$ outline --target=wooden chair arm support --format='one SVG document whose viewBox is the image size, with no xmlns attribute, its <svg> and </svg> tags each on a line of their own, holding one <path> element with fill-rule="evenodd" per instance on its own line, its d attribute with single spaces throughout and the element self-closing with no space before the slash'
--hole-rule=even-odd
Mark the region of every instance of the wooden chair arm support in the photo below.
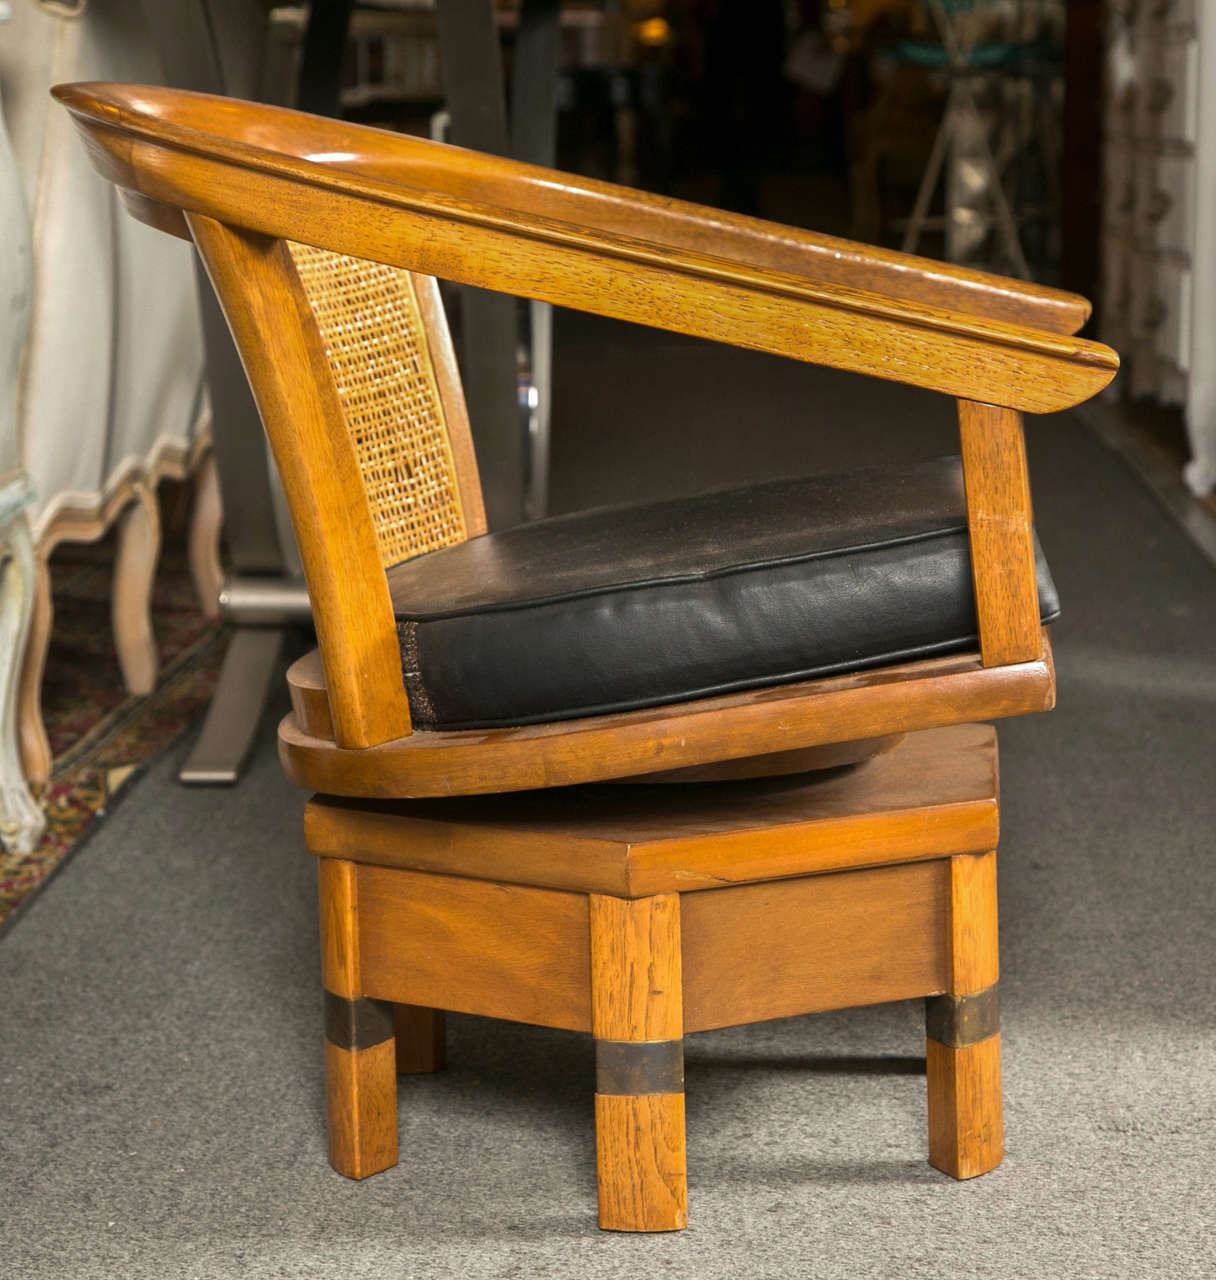
<svg viewBox="0 0 1216 1280">
<path fill-rule="evenodd" d="M 1021 417 L 1017 412 L 961 399 L 958 409 L 972 569 L 982 662 L 987 667 L 1032 661 L 1041 649 L 1041 626 L 1033 538 L 1033 517 Z"/>
<path fill-rule="evenodd" d="M 149 200 L 277 238 L 290 239 L 472 285 L 941 391 L 951 395 L 1033 413 L 1058 410 L 1086 400 L 1109 382 L 1119 365 L 1115 354 L 1100 344 L 872 290 L 901 278 L 903 293 L 932 293 L 929 271 L 854 246 L 851 260 L 814 238 L 797 238 L 804 263 L 839 253 L 840 271 L 867 288 L 799 275 L 747 260 L 762 232 L 737 226 L 719 245 L 709 233 L 723 216 L 699 210 L 699 221 L 677 206 L 659 216 L 653 203 L 634 197 L 628 207 L 647 216 L 614 216 L 608 226 L 563 221 L 534 209 L 544 172 L 501 161 L 494 182 L 482 178 L 483 157 L 378 133 L 246 103 L 131 87 L 79 85 L 56 89 L 89 142 L 94 164 L 109 178 L 138 197 L 130 202 L 138 216 L 155 216 Z M 383 159 L 362 172 L 360 148 L 374 146 L 395 156 L 423 146 L 467 174 L 460 195 L 387 180 Z M 217 113 L 235 117 L 243 141 L 204 131 Z M 561 213 L 565 176 L 548 174 L 550 207 Z M 671 240 L 670 228 L 682 221 L 693 246 L 712 242 L 715 254 Z M 971 286 L 972 295 L 992 297 L 995 285 Z M 734 245 L 741 259 L 722 257 Z"/>
</svg>

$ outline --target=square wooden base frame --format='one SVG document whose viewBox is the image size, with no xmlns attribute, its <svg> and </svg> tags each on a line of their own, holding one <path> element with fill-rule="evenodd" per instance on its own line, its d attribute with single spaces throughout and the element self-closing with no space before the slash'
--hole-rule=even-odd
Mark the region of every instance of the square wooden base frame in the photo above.
<svg viewBox="0 0 1216 1280">
<path fill-rule="evenodd" d="M 920 732 L 869 763 L 814 778 L 704 787 L 629 787 L 381 805 L 314 799 L 305 824 L 310 848 L 319 855 L 330 1162 L 351 1178 L 364 1178 L 397 1163 L 396 1072 L 435 1070 L 443 1061 L 443 1012 L 447 1009 L 591 1032 L 597 1047 L 596 1126 L 600 1226 L 633 1231 L 676 1230 L 687 1222 L 682 1037 L 687 1032 L 869 1003 L 926 996 L 929 1160 L 960 1180 L 995 1168 L 1003 1155 L 995 857 L 997 826 L 995 734 L 983 725 Z"/>
</svg>

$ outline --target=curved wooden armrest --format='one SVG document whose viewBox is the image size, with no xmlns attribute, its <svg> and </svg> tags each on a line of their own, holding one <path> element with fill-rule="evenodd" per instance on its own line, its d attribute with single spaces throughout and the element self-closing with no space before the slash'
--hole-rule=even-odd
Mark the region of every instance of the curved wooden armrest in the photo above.
<svg viewBox="0 0 1216 1280">
<path fill-rule="evenodd" d="M 277 238 L 295 240 L 473 285 L 937 390 L 958 397 L 1037 413 L 1063 409 L 1094 395 L 1114 376 L 1118 358 L 1106 347 L 1045 329 L 1040 303 L 1063 329 L 1084 316 L 1060 295 L 863 248 L 799 233 L 771 235 L 764 224 L 682 205 L 430 143 L 228 99 L 125 86 L 73 85 L 55 89 L 88 139 L 95 166 L 132 194 L 133 213 L 166 224 L 149 200 Z M 1035 316 L 1038 329 L 992 317 L 1002 296 L 1020 321 Z M 951 310 L 933 298 L 969 304 L 970 310 Z"/>
<path fill-rule="evenodd" d="M 1080 295 L 878 247 L 502 158 L 368 130 L 366 149 L 340 167 L 369 176 L 470 200 L 489 201 L 526 213 L 827 285 L 837 285 L 974 316 L 1064 334 L 1076 333 L 1091 315 L 1090 303 Z"/>
<path fill-rule="evenodd" d="M 1075 333 L 1090 316 L 1088 300 L 1063 291 L 665 197 L 583 177 L 416 138 L 270 108 L 257 108 L 258 122 L 241 120 L 245 137 L 256 144 L 333 170 L 531 216 L 750 266 L 820 284 L 838 285 L 974 316 L 1062 334 Z M 210 99 L 175 104 L 174 121 L 207 132 L 215 127 Z M 96 105 L 106 100 L 103 86 L 87 86 Z M 156 92 L 144 89 L 141 104 L 155 109 Z"/>
</svg>

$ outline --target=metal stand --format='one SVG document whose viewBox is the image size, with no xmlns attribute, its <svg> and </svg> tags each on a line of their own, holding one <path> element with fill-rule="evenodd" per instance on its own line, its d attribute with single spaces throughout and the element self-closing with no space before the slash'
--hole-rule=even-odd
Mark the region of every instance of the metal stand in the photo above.
<svg viewBox="0 0 1216 1280">
<path fill-rule="evenodd" d="M 547 508 L 550 409 L 552 314 L 548 304 L 530 301 L 523 316 L 513 298 L 479 289 L 460 290 L 465 393 L 479 460 L 489 526 L 497 529 L 544 515 Z M 556 159 L 557 70 L 560 0 L 523 0 L 516 34 L 509 134 L 502 63 L 493 0 L 438 0 L 437 17 L 452 143 L 549 167 Z"/>
<path fill-rule="evenodd" d="M 944 169 L 946 174 L 946 259 L 965 263 L 993 229 L 999 236 L 1009 269 L 1024 280 L 1031 276 L 1018 233 L 1017 222 L 1002 184 L 1001 168 L 989 143 L 989 125 L 977 101 L 976 84 L 986 73 L 970 63 L 975 30 L 960 31 L 954 12 L 938 0 L 928 0 L 949 58 L 950 86 L 944 113 L 901 245 L 903 253 L 915 252 L 922 233 L 935 221 L 928 217 L 929 204 Z"/>
<path fill-rule="evenodd" d="M 235 628 L 201 734 L 178 778 L 188 784 L 234 784 L 250 747 L 283 649 L 286 626 L 310 624 L 311 614 L 288 525 L 276 516 L 277 486 L 268 462 L 260 422 L 224 321 L 200 268 L 200 290 L 226 542 L 234 573 L 220 594 L 221 611 Z M 468 288 L 462 300 L 465 384 L 492 528 L 543 515 L 547 502 L 552 308 L 530 301 L 522 318 L 518 302 L 509 296 Z M 549 165 L 555 158 L 559 0 L 523 0 L 516 41 L 509 147 L 502 62 L 492 0 L 440 0 L 437 13 L 454 142 Z M 146 18 L 158 41 L 169 82 L 184 88 L 256 98 L 265 78 L 266 17 L 260 0 L 195 0 L 167 6 L 144 0 Z M 353 0 L 316 0 L 310 13 L 299 80 L 299 107 L 328 115 L 338 112 L 342 58 Z"/>
<path fill-rule="evenodd" d="M 199 785 L 230 785 L 236 782 L 255 735 L 282 654 L 288 626 L 311 622 L 311 609 L 304 585 L 280 579 L 231 579 L 219 595 L 224 616 L 238 621 L 222 665 L 217 688 L 197 743 L 178 777 L 181 783 Z"/>
<path fill-rule="evenodd" d="M 222 500 L 228 558 L 235 576 L 220 591 L 220 610 L 235 628 L 201 735 L 178 778 L 185 783 L 234 783 L 251 744 L 286 637 L 284 626 L 310 620 L 311 615 L 289 528 L 278 516 L 277 485 L 268 457 L 260 419 L 226 324 L 200 263 L 199 290 L 217 469 Z M 158 46 L 168 82 L 178 87 L 257 99 L 264 76 L 267 18 L 262 0 L 183 0 L 171 5 L 144 0 L 145 19 Z"/>
</svg>

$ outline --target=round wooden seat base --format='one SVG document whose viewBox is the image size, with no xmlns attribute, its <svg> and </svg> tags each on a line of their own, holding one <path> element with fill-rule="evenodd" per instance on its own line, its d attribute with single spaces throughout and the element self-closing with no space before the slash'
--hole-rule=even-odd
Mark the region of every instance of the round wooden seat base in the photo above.
<svg viewBox="0 0 1216 1280">
<path fill-rule="evenodd" d="M 844 743 L 824 745 L 796 750 L 775 752 L 699 766 L 641 774 L 612 781 L 609 785 L 628 784 L 668 784 L 725 782 L 813 773 L 862 763 L 898 745 L 907 736 L 901 732 Z"/>
</svg>

